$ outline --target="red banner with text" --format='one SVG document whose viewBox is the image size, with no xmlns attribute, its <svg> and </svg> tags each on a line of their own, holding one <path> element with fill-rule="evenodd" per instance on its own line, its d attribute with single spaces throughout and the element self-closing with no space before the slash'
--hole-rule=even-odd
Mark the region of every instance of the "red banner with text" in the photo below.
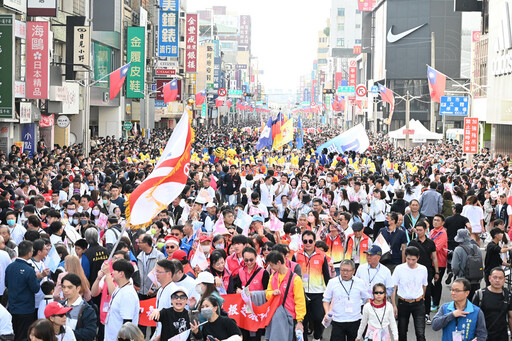
<svg viewBox="0 0 512 341">
<path fill-rule="evenodd" d="M 229 317 L 235 320 L 239 328 L 242 328 L 251 331 L 256 331 L 267 326 L 270 322 L 275 312 L 279 305 L 280 296 L 272 296 L 271 300 L 260 306 L 256 306 L 252 303 L 252 308 L 253 312 L 248 311 L 247 305 L 242 298 L 241 294 L 222 295 L 225 300 L 222 308 L 228 313 Z"/>
</svg>

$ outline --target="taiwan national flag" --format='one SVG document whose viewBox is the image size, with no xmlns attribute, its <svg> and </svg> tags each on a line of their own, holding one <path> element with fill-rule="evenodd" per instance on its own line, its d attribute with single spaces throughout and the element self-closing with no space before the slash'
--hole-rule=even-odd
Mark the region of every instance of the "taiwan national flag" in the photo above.
<svg viewBox="0 0 512 341">
<path fill-rule="evenodd" d="M 178 83 L 176 79 L 170 82 L 166 83 L 163 87 L 164 103 L 173 102 L 171 101 L 176 101 L 178 97 Z"/>
<path fill-rule="evenodd" d="M 441 97 L 445 95 L 446 85 L 446 75 L 439 72 L 433 68 L 427 65 L 427 74 L 431 99 L 433 101 L 439 103 L 441 102 Z"/>
<path fill-rule="evenodd" d="M 130 67 L 130 63 L 127 64 L 112 72 L 109 76 L 109 96 L 110 100 L 111 100 L 116 97 L 123 85 L 126 78 L 127 73 Z"/>
<path fill-rule="evenodd" d="M 217 98 L 215 102 L 215 104 L 216 108 L 220 107 L 224 105 L 224 101 L 222 99 L 218 98 Z"/>
<path fill-rule="evenodd" d="M 195 95 L 195 104 L 196 106 L 200 106 L 205 102 L 206 94 L 206 90 L 203 90 Z"/>
<path fill-rule="evenodd" d="M 393 114 L 395 105 L 395 101 L 393 93 L 391 90 L 384 86 L 379 84 L 379 90 L 382 101 L 383 101 L 390 104 L 390 109 L 389 116 L 387 120 L 386 124 L 390 124 Z"/>
</svg>

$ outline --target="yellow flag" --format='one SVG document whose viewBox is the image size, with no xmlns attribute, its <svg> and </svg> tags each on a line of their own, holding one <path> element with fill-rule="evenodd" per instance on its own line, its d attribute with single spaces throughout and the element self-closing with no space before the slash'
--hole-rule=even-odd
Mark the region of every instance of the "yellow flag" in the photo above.
<svg viewBox="0 0 512 341">
<path fill-rule="evenodd" d="M 279 149 L 293 140 L 293 119 L 289 119 L 288 121 L 281 126 L 281 134 L 277 135 L 275 140 L 274 147 L 275 149 Z"/>
</svg>

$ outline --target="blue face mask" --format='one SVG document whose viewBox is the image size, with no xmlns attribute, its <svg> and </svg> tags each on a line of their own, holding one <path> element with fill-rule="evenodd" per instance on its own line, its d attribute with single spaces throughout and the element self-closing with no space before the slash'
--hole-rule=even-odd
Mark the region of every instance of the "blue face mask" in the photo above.
<svg viewBox="0 0 512 341">
<path fill-rule="evenodd" d="M 78 219 L 73 219 L 73 224 L 77 225 L 79 221 Z"/>
<path fill-rule="evenodd" d="M 7 219 L 7 224 L 10 226 L 14 226 L 16 222 L 14 219 L 9 219 L 8 221 Z"/>
</svg>

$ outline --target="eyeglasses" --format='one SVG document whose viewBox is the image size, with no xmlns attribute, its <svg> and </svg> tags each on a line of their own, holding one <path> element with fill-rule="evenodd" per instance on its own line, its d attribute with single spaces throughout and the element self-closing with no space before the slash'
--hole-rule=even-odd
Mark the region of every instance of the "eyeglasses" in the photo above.
<svg viewBox="0 0 512 341">
<path fill-rule="evenodd" d="M 66 316 L 66 314 L 57 314 L 53 316 L 61 317 L 61 318 Z"/>
<path fill-rule="evenodd" d="M 176 294 L 172 294 L 171 297 L 171 299 L 175 299 L 186 300 L 188 299 L 187 295 L 184 294 L 180 295 Z"/>
<path fill-rule="evenodd" d="M 244 259 L 244 262 L 247 263 L 251 263 L 255 261 L 255 258 L 251 258 L 253 259 Z"/>
<path fill-rule="evenodd" d="M 167 246 L 164 248 L 169 249 L 174 249 L 177 247 L 175 246 Z"/>
<path fill-rule="evenodd" d="M 309 240 L 304 240 L 302 241 L 304 245 L 305 244 L 314 244 L 315 241 L 312 239 L 307 239 Z"/>
<path fill-rule="evenodd" d="M 180 235 L 180 233 L 172 233 L 169 235 L 179 237 Z"/>
<path fill-rule="evenodd" d="M 379 294 L 379 295 L 387 293 L 384 291 L 374 291 L 373 294 L 375 295 Z"/>
<path fill-rule="evenodd" d="M 271 251 L 271 248 L 267 247 L 263 247 L 262 250 L 265 251 Z"/>
</svg>

